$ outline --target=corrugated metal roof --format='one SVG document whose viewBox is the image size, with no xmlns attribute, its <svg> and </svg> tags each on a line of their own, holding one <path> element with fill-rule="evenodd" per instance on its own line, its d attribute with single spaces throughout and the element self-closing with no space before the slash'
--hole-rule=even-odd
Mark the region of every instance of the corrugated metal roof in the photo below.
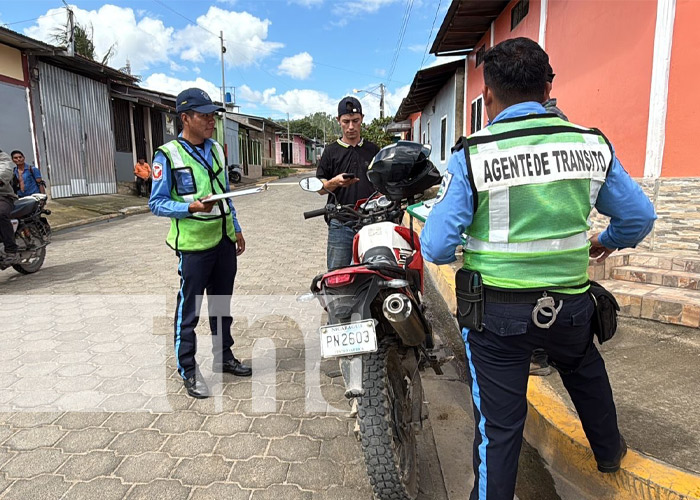
<svg viewBox="0 0 700 500">
<path fill-rule="evenodd" d="M 407 119 L 410 114 L 422 111 L 428 103 L 440 90 L 459 68 L 465 66 L 465 60 L 461 59 L 449 63 L 424 69 L 417 72 L 412 83 L 408 94 L 402 101 L 394 120 L 401 121 Z"/>
<path fill-rule="evenodd" d="M 443 55 L 451 54 L 462 55 L 475 48 L 478 42 L 489 29 L 491 24 L 500 14 L 510 2 L 506 0 L 453 0 L 451 4 L 430 50 L 430 54 Z"/>
</svg>

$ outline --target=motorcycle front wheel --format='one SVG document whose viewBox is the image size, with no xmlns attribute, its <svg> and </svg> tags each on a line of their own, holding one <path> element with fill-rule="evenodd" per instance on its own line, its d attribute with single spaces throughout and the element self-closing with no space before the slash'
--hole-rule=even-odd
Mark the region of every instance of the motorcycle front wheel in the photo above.
<svg viewBox="0 0 700 500">
<path fill-rule="evenodd" d="M 13 264 L 12 267 L 18 272 L 25 275 L 34 273 L 38 271 L 42 266 L 44 262 L 46 253 L 46 246 L 38 249 L 32 258 L 28 262 L 24 262 L 20 264 Z"/>
<path fill-rule="evenodd" d="M 418 494 L 418 462 L 415 430 L 412 424 L 412 412 L 414 392 L 414 385 L 420 381 L 412 381 L 412 374 L 402 365 L 402 358 L 396 343 L 392 341 L 385 341 L 380 344 L 378 351 L 365 356 L 363 360 L 363 383 L 364 395 L 359 398 L 358 411 L 362 447 L 367 471 L 376 498 L 383 500 L 414 500 Z"/>
</svg>

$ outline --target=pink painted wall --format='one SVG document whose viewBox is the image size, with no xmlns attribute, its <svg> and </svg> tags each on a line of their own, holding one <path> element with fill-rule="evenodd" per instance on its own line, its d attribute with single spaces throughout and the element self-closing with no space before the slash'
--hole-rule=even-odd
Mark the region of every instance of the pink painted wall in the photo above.
<svg viewBox="0 0 700 500">
<path fill-rule="evenodd" d="M 698 94 L 698 82 L 700 78 L 700 32 L 697 28 L 697 21 L 700 17 L 700 3 L 696 0 L 677 0 L 672 46 L 668 104 L 666 124 L 666 138 L 662 169 L 662 177 L 700 177 L 700 165 L 694 157 L 692 146 L 697 139 L 697 118 L 700 114 L 700 94 Z"/>
<path fill-rule="evenodd" d="M 573 122 L 601 129 L 614 145 L 618 157 L 628 172 L 635 177 L 643 176 L 646 148 L 653 50 L 657 2 L 653 0 L 620 0 L 600 2 L 573 0 L 555 0 L 549 2 L 546 47 L 556 76 L 553 85 L 552 97 L 556 97 L 560 108 Z"/>
</svg>

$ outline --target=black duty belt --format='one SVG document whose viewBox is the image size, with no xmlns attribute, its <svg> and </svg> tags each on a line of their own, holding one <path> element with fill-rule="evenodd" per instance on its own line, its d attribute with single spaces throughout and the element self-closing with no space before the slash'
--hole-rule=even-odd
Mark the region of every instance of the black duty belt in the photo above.
<svg viewBox="0 0 700 500">
<path fill-rule="evenodd" d="M 514 291 L 498 290 L 485 287 L 484 291 L 485 293 L 484 297 L 486 302 L 491 303 L 514 304 L 535 304 L 545 296 L 550 297 L 556 301 L 564 300 L 574 298 L 579 296 L 579 294 L 565 294 L 542 290 L 540 291 Z"/>
</svg>

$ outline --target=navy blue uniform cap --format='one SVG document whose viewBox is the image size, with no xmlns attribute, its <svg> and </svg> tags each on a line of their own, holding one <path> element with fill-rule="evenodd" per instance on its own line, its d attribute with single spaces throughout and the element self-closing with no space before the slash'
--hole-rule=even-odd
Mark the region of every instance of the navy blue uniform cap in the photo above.
<svg viewBox="0 0 700 500">
<path fill-rule="evenodd" d="M 190 88 L 181 92 L 176 99 L 176 111 L 178 114 L 186 111 L 193 110 L 197 112 L 205 114 L 220 111 L 225 111 L 224 107 L 214 104 L 208 94 L 203 90 L 196 88 Z"/>
</svg>

